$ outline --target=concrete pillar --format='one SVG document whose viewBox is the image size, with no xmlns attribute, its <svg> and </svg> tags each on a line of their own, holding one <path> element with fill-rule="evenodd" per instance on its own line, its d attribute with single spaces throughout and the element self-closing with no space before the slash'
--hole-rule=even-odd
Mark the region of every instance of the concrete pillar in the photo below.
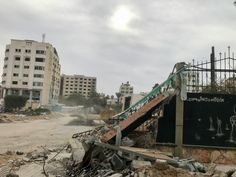
<svg viewBox="0 0 236 177">
<path fill-rule="evenodd" d="M 19 95 L 22 96 L 22 89 L 19 90 Z"/>
<path fill-rule="evenodd" d="M 30 90 L 29 101 L 29 107 L 32 108 L 32 94 L 33 94 L 32 90 Z"/>
<path fill-rule="evenodd" d="M 5 89 L 3 89 L 3 99 L 6 95 L 7 90 Z"/>
<path fill-rule="evenodd" d="M 180 157 L 182 157 L 183 149 L 182 151 L 183 139 L 183 126 L 184 108 L 184 103 L 182 99 L 181 98 L 181 79 L 180 75 L 178 75 L 176 81 L 176 89 L 180 90 L 176 96 L 176 114 L 175 121 L 176 119 L 175 134 L 175 143 L 176 145 L 174 155 Z M 184 63 L 177 63 L 176 66 L 177 71 L 181 69 L 184 65 Z"/>
</svg>

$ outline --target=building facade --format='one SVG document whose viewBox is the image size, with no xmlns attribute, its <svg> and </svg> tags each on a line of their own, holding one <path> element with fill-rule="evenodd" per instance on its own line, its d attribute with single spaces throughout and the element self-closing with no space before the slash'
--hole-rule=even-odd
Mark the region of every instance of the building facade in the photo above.
<svg viewBox="0 0 236 177">
<path fill-rule="evenodd" d="M 32 101 L 37 102 L 41 105 L 45 105 L 57 103 L 60 91 L 60 75 L 61 67 L 59 63 L 59 59 L 58 54 L 55 48 L 49 43 L 33 41 L 34 40 L 18 40 L 12 39 L 10 44 L 6 46 L 4 62 L 2 78 L 2 86 L 4 90 L 3 96 L 15 94 L 16 95 L 22 95 L 28 97 L 30 104 Z"/>
<path fill-rule="evenodd" d="M 92 91 L 96 91 L 97 80 L 96 77 L 90 77 L 82 75 L 64 75 L 64 73 L 61 77 L 61 95 L 64 96 L 68 96 L 74 94 L 80 94 L 86 98 L 88 98 L 90 95 Z"/>
<path fill-rule="evenodd" d="M 123 96 L 127 94 L 132 94 L 133 92 L 133 86 L 130 85 L 129 81 L 125 82 L 127 83 L 122 83 L 119 90 L 119 93 Z"/>
</svg>

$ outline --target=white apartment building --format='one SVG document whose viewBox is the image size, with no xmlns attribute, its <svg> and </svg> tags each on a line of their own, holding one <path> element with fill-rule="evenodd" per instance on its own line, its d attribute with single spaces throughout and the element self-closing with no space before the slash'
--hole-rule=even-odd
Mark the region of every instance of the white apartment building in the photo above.
<svg viewBox="0 0 236 177">
<path fill-rule="evenodd" d="M 34 40 L 18 40 L 12 39 L 10 44 L 6 46 L 4 62 L 2 78 L 3 96 L 12 94 L 23 95 L 29 97 L 30 104 L 32 101 L 37 102 L 41 105 L 45 105 L 52 104 L 56 103 L 58 99 L 60 86 L 60 73 L 61 67 L 59 63 L 59 58 L 56 50 L 50 43 L 33 41 Z"/>
<path fill-rule="evenodd" d="M 61 95 L 64 96 L 68 96 L 74 94 L 80 94 L 86 98 L 88 98 L 89 97 L 91 92 L 94 91 L 96 91 L 96 87 L 97 81 L 96 77 L 90 77 L 82 75 L 64 75 L 64 73 L 61 77 Z"/>
<path fill-rule="evenodd" d="M 122 96 L 126 95 L 127 94 L 132 94 L 133 92 L 133 86 L 130 85 L 129 81 L 125 82 L 127 83 L 122 83 L 119 90 L 119 94 L 120 92 Z"/>
</svg>

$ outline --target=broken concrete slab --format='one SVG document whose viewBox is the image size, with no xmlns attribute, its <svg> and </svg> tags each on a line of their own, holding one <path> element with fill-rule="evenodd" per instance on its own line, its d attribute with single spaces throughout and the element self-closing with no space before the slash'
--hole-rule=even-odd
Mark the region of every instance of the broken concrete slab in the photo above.
<svg viewBox="0 0 236 177">
<path fill-rule="evenodd" d="M 108 177 L 122 177 L 123 175 L 119 173 L 115 173 L 117 174 L 114 174 Z"/>
<path fill-rule="evenodd" d="M 149 161 L 135 160 L 134 159 L 131 163 L 131 168 L 133 169 L 137 169 L 141 168 L 145 166 L 151 166 L 151 162 Z"/>
<path fill-rule="evenodd" d="M 118 170 L 122 169 L 124 166 L 125 165 L 123 161 L 118 155 L 114 154 L 113 155 L 111 159 L 111 162 L 113 166 L 113 169 Z"/>
<path fill-rule="evenodd" d="M 81 142 L 76 139 L 70 139 L 69 142 L 70 145 L 72 150 L 72 159 L 77 163 L 83 162 L 82 161 L 86 151 L 82 142 Z"/>
<path fill-rule="evenodd" d="M 223 172 L 227 174 L 229 173 L 233 174 L 232 173 L 236 171 L 236 166 L 234 165 L 218 165 L 215 167 L 215 171 Z"/>
</svg>

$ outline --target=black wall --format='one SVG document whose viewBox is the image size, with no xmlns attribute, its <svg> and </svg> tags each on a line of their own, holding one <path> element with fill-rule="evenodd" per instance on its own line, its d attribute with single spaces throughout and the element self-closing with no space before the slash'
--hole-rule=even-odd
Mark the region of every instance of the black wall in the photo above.
<svg viewBox="0 0 236 177">
<path fill-rule="evenodd" d="M 192 93 L 188 93 L 188 99 L 184 103 L 184 121 L 183 144 L 194 145 L 212 146 L 225 147 L 236 147 L 236 95 L 224 94 L 212 94 Z M 163 117 L 159 119 L 158 126 L 157 142 L 162 143 L 175 143 L 175 129 L 176 99 L 174 96 L 167 105 L 164 106 L 164 113 Z M 233 122 L 235 124 L 233 127 Z"/>
<path fill-rule="evenodd" d="M 222 94 L 210 94 L 188 93 L 188 99 L 184 103 L 184 129 L 183 136 L 184 144 L 197 145 L 213 146 L 226 147 L 236 147 L 236 95 Z M 232 130 L 232 122 L 230 122 L 230 118 L 235 120 L 235 125 Z"/>
<path fill-rule="evenodd" d="M 175 113 L 176 107 L 175 109 L 176 101 L 176 97 L 173 97 L 169 102 L 169 103 L 164 106 L 164 112 L 163 117 L 160 118 L 158 122 L 158 127 L 157 142 L 162 143 L 175 143 Z"/>
</svg>

